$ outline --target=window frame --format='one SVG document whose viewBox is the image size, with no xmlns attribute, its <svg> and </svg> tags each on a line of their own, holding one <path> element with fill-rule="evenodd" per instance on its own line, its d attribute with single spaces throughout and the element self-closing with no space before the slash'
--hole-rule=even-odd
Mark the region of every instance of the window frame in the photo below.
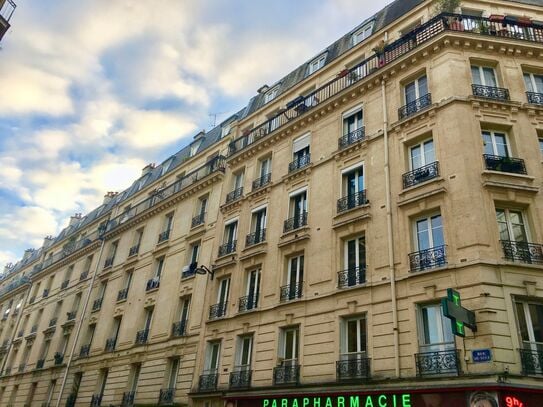
<svg viewBox="0 0 543 407">
<path fill-rule="evenodd" d="M 517 208 L 506 207 L 500 206 L 495 207 L 496 216 L 498 211 L 503 211 L 505 216 L 505 221 L 509 237 L 509 241 L 516 243 L 522 243 L 522 241 L 518 241 L 514 240 L 513 223 L 511 222 L 510 213 L 512 211 L 518 212 L 522 221 L 522 225 L 524 229 L 524 233 L 526 240 L 525 242 L 527 243 L 531 242 L 531 234 L 529 225 L 528 221 L 528 217 L 525 210 Z M 500 230 L 500 223 L 496 217 L 496 223 L 498 227 L 498 235 L 501 241 Z"/>
<path fill-rule="evenodd" d="M 403 91 L 403 97 L 404 105 L 411 103 L 430 93 L 430 84 L 428 78 L 427 72 L 423 72 L 414 79 L 407 82 L 402 85 Z M 412 84 L 414 85 L 415 93 L 415 100 L 408 102 L 407 97 L 407 87 Z M 422 78 L 426 78 L 426 90 L 427 92 L 423 95 L 420 94 L 420 86 L 419 82 Z"/>
<path fill-rule="evenodd" d="M 352 360 L 351 355 L 354 355 L 356 360 L 367 356 L 368 350 L 368 324 L 367 317 L 364 313 L 363 315 L 349 316 L 342 317 L 340 321 L 340 360 Z M 357 344 L 356 348 L 365 350 L 358 350 L 354 352 L 349 352 L 349 322 L 351 322 L 356 320 L 356 331 L 357 335 L 356 340 Z M 364 338 L 360 337 L 361 330 L 360 329 L 360 323 L 363 319 L 364 323 L 364 328 L 365 334 Z M 362 343 L 362 339 L 364 339 L 364 345 Z"/>
<path fill-rule="evenodd" d="M 418 252 L 425 250 L 428 250 L 442 246 L 446 244 L 444 225 L 443 221 L 443 217 L 440 211 L 435 211 L 425 215 L 414 218 L 412 223 L 413 239 L 415 251 Z M 418 232 L 418 222 L 425 220 L 428 222 L 429 226 L 428 231 L 429 231 L 428 238 L 428 242 L 432 244 L 426 249 L 421 249 L 419 245 Z M 437 245 L 434 239 L 432 223 L 431 220 L 438 216 L 441 218 L 441 228 L 442 232 L 443 244 L 441 245 Z"/>
<path fill-rule="evenodd" d="M 328 53 L 324 53 L 315 58 L 310 62 L 308 64 L 307 72 L 307 76 L 311 75 L 324 67 L 326 62 L 327 54 Z"/>
<path fill-rule="evenodd" d="M 435 142 L 433 137 L 429 137 L 421 141 L 416 144 L 410 145 L 408 148 L 409 162 L 409 170 L 412 171 L 433 163 L 438 161 L 436 155 Z M 413 149 L 417 147 L 421 149 L 421 166 L 415 168 L 413 165 L 413 155 L 412 153 Z M 430 162 L 427 162 L 426 151 L 424 147 L 428 142 L 432 142 L 432 146 L 433 156 L 434 160 Z"/>
<path fill-rule="evenodd" d="M 491 155 L 502 157 L 512 157 L 511 145 L 510 143 L 509 136 L 508 132 L 504 131 L 498 131 L 494 130 L 482 129 L 481 132 L 481 136 L 483 140 L 483 150 L 484 154 L 487 154 L 485 150 L 486 148 L 485 133 L 488 133 L 491 139 L 491 143 L 493 154 Z M 496 139 L 496 135 L 504 135 L 506 154 L 505 156 L 498 154 Z"/>
<path fill-rule="evenodd" d="M 474 84 L 482 86 L 499 88 L 501 83 L 498 76 L 497 71 L 495 67 L 491 65 L 480 64 L 474 63 L 470 63 L 470 73 Z M 495 85 L 486 84 L 486 78 L 484 74 L 484 69 L 491 69 L 494 77 Z M 478 70 L 480 84 L 475 83 L 475 79 L 473 76 L 473 68 L 477 68 Z"/>
<path fill-rule="evenodd" d="M 440 302 L 433 302 L 431 303 L 417 304 L 417 317 L 418 347 L 420 352 L 431 352 L 452 350 L 456 348 L 456 341 L 451 329 L 447 329 L 450 327 L 445 327 L 446 323 L 450 325 L 449 321 L 444 319 Z M 442 342 L 426 343 L 425 333 L 426 335 L 423 313 L 423 309 L 428 307 L 436 308 L 440 313 L 442 325 L 436 325 L 437 331 L 443 340 Z M 446 341 L 447 337 L 444 332 L 450 332 L 450 337 L 451 341 Z M 437 349 L 431 349 L 431 347 L 437 347 Z"/>
<path fill-rule="evenodd" d="M 353 47 L 359 44 L 368 38 L 373 34 L 374 21 L 370 21 L 369 23 L 365 24 L 357 30 L 351 34 L 351 46 Z M 360 37 L 360 34 L 363 34 L 361 39 L 357 39 Z M 368 30 L 369 28 L 369 34 L 365 35 Z"/>
</svg>

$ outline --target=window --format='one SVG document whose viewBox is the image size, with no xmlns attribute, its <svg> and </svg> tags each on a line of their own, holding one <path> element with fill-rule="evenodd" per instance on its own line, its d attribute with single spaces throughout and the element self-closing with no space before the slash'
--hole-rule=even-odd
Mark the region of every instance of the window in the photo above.
<svg viewBox="0 0 543 407">
<path fill-rule="evenodd" d="M 267 157 L 261 160 L 260 161 L 260 168 L 259 175 L 262 180 L 268 175 L 271 174 L 271 157 Z"/>
<path fill-rule="evenodd" d="M 543 304 L 532 300 L 526 300 L 522 301 L 518 300 L 515 303 L 520 335 L 522 343 L 521 344 L 522 349 L 535 352 L 543 352 Z M 541 374 L 542 367 L 540 365 L 539 370 Z"/>
<path fill-rule="evenodd" d="M 73 401 L 74 405 L 76 402 L 80 386 L 82 379 L 83 374 L 82 372 L 78 372 L 74 374 L 73 379 L 72 385 L 70 393 L 68 397 L 68 399 Z"/>
<path fill-rule="evenodd" d="M 354 238 L 345 240 L 344 243 L 344 268 L 345 270 L 339 273 L 339 287 L 343 288 L 365 283 L 366 259 L 365 240 L 365 236 L 359 236 Z"/>
<path fill-rule="evenodd" d="M 498 83 L 496 75 L 494 68 L 474 65 L 471 65 L 471 69 L 473 84 L 490 87 L 498 87 Z"/>
<path fill-rule="evenodd" d="M 138 253 L 142 241 L 144 230 L 144 228 L 139 228 L 134 232 L 132 248 L 131 246 L 130 250 L 129 255 L 134 255 Z"/>
<path fill-rule="evenodd" d="M 290 328 L 283 328 L 281 331 L 279 355 L 282 366 L 293 366 L 298 365 L 299 349 L 299 327 L 292 327 Z"/>
<path fill-rule="evenodd" d="M 538 138 L 539 146 L 540 151 L 543 156 L 543 138 Z"/>
<path fill-rule="evenodd" d="M 482 135 L 484 144 L 484 154 L 502 157 L 509 157 L 510 153 L 507 141 L 507 137 L 505 133 L 490 131 L 482 131 Z"/>
<path fill-rule="evenodd" d="M 506 209 L 496 209 L 496 214 L 500 236 L 500 240 L 504 241 L 523 242 L 527 242 L 528 238 L 523 216 L 522 212 L 518 210 Z"/>
<path fill-rule="evenodd" d="M 172 227 L 174 214 L 172 213 L 169 214 L 165 216 L 163 231 L 170 231 Z"/>
<path fill-rule="evenodd" d="M 181 299 L 180 320 L 182 322 L 186 325 L 188 320 L 190 308 L 191 298 L 190 296 Z"/>
<path fill-rule="evenodd" d="M 147 307 L 149 308 L 145 308 L 145 316 L 144 329 L 143 329 L 146 334 L 145 335 L 144 342 L 146 342 L 148 334 L 149 331 L 151 326 L 153 317 L 154 307 Z"/>
<path fill-rule="evenodd" d="M 252 211 L 251 228 L 251 234 L 247 235 L 246 244 L 248 246 L 266 241 L 266 228 L 267 208 L 266 207 L 262 208 L 258 208 Z"/>
<path fill-rule="evenodd" d="M 231 123 L 226 123 L 228 124 L 224 124 L 221 128 L 221 139 L 229 134 L 230 134 L 231 128 Z"/>
<path fill-rule="evenodd" d="M 455 347 L 454 337 L 450 325 L 450 320 L 446 319 L 442 314 L 442 309 L 440 304 L 432 304 L 428 305 L 420 306 L 420 317 L 419 324 L 420 328 L 419 343 L 421 352 L 429 352 L 444 351 L 454 349 Z"/>
<path fill-rule="evenodd" d="M 135 363 L 137 364 L 132 364 L 130 368 L 128 392 L 131 393 L 131 400 L 134 400 L 136 391 L 138 386 L 138 383 L 141 371 L 141 363 Z"/>
<path fill-rule="evenodd" d="M 298 138 L 293 141 L 293 160 L 295 164 L 295 169 L 301 168 L 303 165 L 309 164 L 311 135 L 308 133 Z"/>
<path fill-rule="evenodd" d="M 447 263 L 446 258 L 446 250 L 443 233 L 442 219 L 440 214 L 436 214 L 416 220 L 414 223 L 414 230 L 416 251 L 409 255 L 410 267 L 411 271 L 419 271 L 443 266 Z"/>
<path fill-rule="evenodd" d="M 164 161 L 161 167 L 160 177 L 161 176 L 162 176 L 167 172 L 170 167 L 173 160 L 173 157 L 171 157 Z"/>
<path fill-rule="evenodd" d="M 96 328 L 96 324 L 91 324 L 88 326 L 87 337 L 87 344 L 89 349 L 92 343 Z"/>
<path fill-rule="evenodd" d="M 541 75 L 530 73 L 524 73 L 524 79 L 527 91 L 530 92 L 543 94 L 543 75 Z"/>
<path fill-rule="evenodd" d="M 348 112 L 343 115 L 343 136 L 350 135 L 354 135 L 359 132 L 363 130 L 363 112 L 361 106 L 353 112 Z M 351 142 L 357 141 L 356 139 Z"/>
<path fill-rule="evenodd" d="M 326 58 L 326 54 L 320 56 L 308 64 L 308 73 L 306 74 L 310 75 L 312 74 L 323 67 L 325 63 Z"/>
<path fill-rule="evenodd" d="M 164 257 L 160 257 L 160 258 L 156 260 L 156 264 L 155 271 L 153 278 L 154 280 L 159 281 L 164 267 L 165 258 Z"/>
<path fill-rule="evenodd" d="M 234 191 L 239 189 L 244 187 L 243 186 L 244 171 L 243 170 L 234 174 L 233 185 L 233 189 Z"/>
<path fill-rule="evenodd" d="M 361 42 L 365 39 L 371 36 L 373 28 L 373 22 L 370 23 L 365 25 L 361 28 L 353 33 L 351 37 L 352 46 L 354 46 Z"/>
<path fill-rule="evenodd" d="M 245 297 L 240 298 L 239 303 L 239 311 L 242 312 L 248 311 L 257 308 L 258 304 L 259 296 L 260 272 L 260 269 L 254 269 L 247 273 Z"/>
<path fill-rule="evenodd" d="M 214 374 L 218 372 L 220 352 L 220 348 L 221 342 L 208 342 L 206 357 L 204 368 L 205 370 L 204 374 Z"/>
<path fill-rule="evenodd" d="M 359 360 L 366 357 L 367 345 L 367 338 L 366 317 L 356 317 L 354 318 L 347 318 L 342 320 L 341 326 L 340 349 L 341 353 L 340 358 L 342 361 L 347 360 Z"/>
<path fill-rule="evenodd" d="M 266 104 L 275 99 L 278 93 L 279 88 L 277 85 L 266 92 L 264 96 L 264 104 Z"/>
<path fill-rule="evenodd" d="M 167 388 L 170 389 L 175 389 L 177 384 L 177 378 L 179 370 L 180 360 L 179 358 L 173 358 L 169 359 L 169 367 L 167 383 Z"/>
<path fill-rule="evenodd" d="M 362 199 L 360 202 L 355 199 L 364 191 L 364 170 L 363 165 L 359 164 L 353 168 L 349 168 L 342 171 L 342 182 L 343 196 L 347 196 L 353 201 L 351 207 L 357 206 L 365 203 L 365 199 Z"/>
<path fill-rule="evenodd" d="M 118 316 L 113 319 L 112 335 L 113 343 L 116 344 L 118 337 L 121 325 L 122 320 L 122 316 Z"/>
<path fill-rule="evenodd" d="M 190 263 L 188 264 L 193 264 L 198 262 L 198 258 L 200 247 L 200 241 L 198 241 L 191 244 L 190 249 L 191 247 L 190 254 Z"/>
<path fill-rule="evenodd" d="M 238 338 L 236 358 L 236 366 L 234 367 L 235 371 L 246 371 L 251 369 L 252 350 L 253 342 L 253 335 L 247 335 L 245 336 L 239 336 Z"/>
<path fill-rule="evenodd" d="M 190 157 L 193 157 L 197 152 L 202 142 L 202 140 L 198 140 L 198 141 L 193 142 L 190 147 Z"/>
<path fill-rule="evenodd" d="M 428 94 L 428 86 L 427 79 L 426 75 L 424 75 L 409 83 L 404 86 L 404 90 L 405 104 L 407 105 L 414 102 L 420 98 Z"/>
<path fill-rule="evenodd" d="M 300 228 L 307 225 L 307 210 L 308 206 L 307 195 L 307 189 L 296 191 L 290 194 L 289 208 L 289 218 L 285 221 L 284 226 L 284 233 Z"/>
<path fill-rule="evenodd" d="M 423 167 L 432 163 L 436 161 L 435 159 L 434 144 L 432 139 L 430 139 L 410 147 L 409 150 L 410 161 L 409 162 L 411 171 Z"/>
<path fill-rule="evenodd" d="M 287 301 L 297 299 L 302 297 L 303 282 L 304 274 L 304 255 L 299 255 L 289 259 L 288 264 L 286 276 L 286 285 L 281 288 L 281 301 Z"/>
<path fill-rule="evenodd" d="M 225 312 L 226 310 L 226 305 L 228 301 L 229 294 L 230 278 L 225 278 L 219 281 L 219 288 L 217 298 L 217 303 L 219 304 L 223 304 L 225 307 Z"/>
<path fill-rule="evenodd" d="M 238 222 L 239 221 L 235 220 L 225 225 L 225 229 L 223 238 L 223 242 L 227 244 L 231 245 L 235 244 L 237 237 L 237 228 Z"/>
<path fill-rule="evenodd" d="M 105 368 L 107 369 L 101 369 L 100 371 L 97 388 L 97 393 L 95 394 L 99 397 L 96 398 L 101 401 L 103 397 L 105 390 L 106 385 L 109 371 L 108 372 L 109 369 Z"/>
<path fill-rule="evenodd" d="M 206 196 L 199 198 L 198 205 L 199 206 L 198 213 L 200 215 L 203 217 L 206 211 L 207 207 L 208 200 L 208 196 L 206 194 Z"/>
</svg>

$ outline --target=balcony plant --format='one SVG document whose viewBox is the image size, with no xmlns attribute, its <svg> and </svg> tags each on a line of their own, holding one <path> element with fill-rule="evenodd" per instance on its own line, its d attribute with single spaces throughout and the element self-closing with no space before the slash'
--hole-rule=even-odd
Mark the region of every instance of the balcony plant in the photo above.
<svg viewBox="0 0 543 407">
<path fill-rule="evenodd" d="M 446 12 L 450 13 L 454 13 L 460 6 L 461 4 L 461 0 L 437 0 L 436 2 L 434 11 L 436 15 L 439 14 Z"/>
</svg>

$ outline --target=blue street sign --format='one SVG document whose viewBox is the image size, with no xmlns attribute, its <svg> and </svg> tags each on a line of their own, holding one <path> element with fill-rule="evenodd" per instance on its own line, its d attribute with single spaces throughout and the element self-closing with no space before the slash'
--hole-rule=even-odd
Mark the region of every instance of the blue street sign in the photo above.
<svg viewBox="0 0 543 407">
<path fill-rule="evenodd" d="M 480 349 L 478 350 L 472 350 L 472 359 L 474 363 L 479 363 L 490 362 L 492 359 L 491 350 L 489 349 Z"/>
</svg>

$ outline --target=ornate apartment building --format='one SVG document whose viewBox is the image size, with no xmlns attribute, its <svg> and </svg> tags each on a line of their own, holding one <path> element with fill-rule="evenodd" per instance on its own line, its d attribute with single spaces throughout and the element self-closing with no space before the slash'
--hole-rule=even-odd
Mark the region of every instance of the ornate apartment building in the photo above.
<svg viewBox="0 0 543 407">
<path fill-rule="evenodd" d="M 85 216 L 76 214 L 57 238 L 47 237 L 39 250 L 28 250 L 17 264 L 7 266 L 0 287 L 0 406 L 142 406 L 161 405 L 293 407 L 334 407 L 543 406 L 543 244 L 543 42 L 543 8 L 540 0 L 466 0 L 452 13 L 436 13 L 433 0 L 397 0 L 273 85 L 262 87 L 248 105 L 213 130 L 195 135 L 193 142 L 157 166 L 149 165 L 127 191 L 106 194 L 103 204 Z M 452 326 L 447 313 L 458 318 Z"/>
</svg>

